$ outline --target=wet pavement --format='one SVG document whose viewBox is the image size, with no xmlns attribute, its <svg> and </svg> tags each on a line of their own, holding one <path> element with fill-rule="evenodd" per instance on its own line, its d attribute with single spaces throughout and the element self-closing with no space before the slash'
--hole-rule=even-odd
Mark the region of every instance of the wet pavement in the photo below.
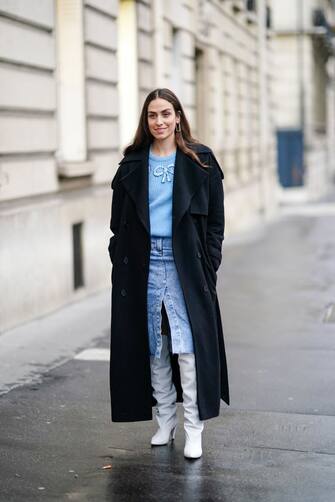
<svg viewBox="0 0 335 502">
<path fill-rule="evenodd" d="M 330 203 L 323 206 L 317 205 L 288 211 L 265 229 L 255 229 L 239 239 L 227 239 L 218 281 L 219 299 L 223 318 L 229 369 L 232 402 L 230 408 L 223 403 L 220 416 L 206 422 L 203 437 L 203 457 L 195 461 L 184 460 L 183 453 L 182 406 L 178 409 L 180 421 L 175 443 L 166 447 L 150 448 L 150 439 L 155 429 L 154 421 L 121 424 L 110 422 L 108 378 L 108 365 L 102 349 L 100 360 L 73 359 L 74 354 L 88 347 L 108 348 L 108 292 L 66 309 L 66 317 L 60 312 L 33 325 L 22 327 L 16 337 L 23 348 L 24 332 L 44 332 L 46 339 L 52 334 L 54 342 L 38 352 L 36 343 L 35 363 L 30 360 L 31 372 L 22 363 L 24 356 L 14 358 L 12 365 L 19 364 L 22 369 L 10 372 L 10 381 L 2 383 L 2 392 L 16 385 L 13 379 L 17 374 L 24 384 L 0 396 L 0 428 L 0 501 L 92 501 L 130 502 L 134 501 L 315 502 L 333 502 L 335 498 L 335 358 L 335 322 L 327 322 L 326 310 L 335 300 L 335 206 Z M 67 339 L 73 334 L 73 344 L 56 343 L 54 336 L 58 325 L 64 332 L 64 318 L 69 329 L 63 336 Z M 7 343 L 6 362 L 0 354 L 1 367 L 10 360 L 12 350 Z M 31 347 L 22 353 L 32 358 Z M 5 334 L 0 339 L 0 347 L 7 339 Z"/>
</svg>

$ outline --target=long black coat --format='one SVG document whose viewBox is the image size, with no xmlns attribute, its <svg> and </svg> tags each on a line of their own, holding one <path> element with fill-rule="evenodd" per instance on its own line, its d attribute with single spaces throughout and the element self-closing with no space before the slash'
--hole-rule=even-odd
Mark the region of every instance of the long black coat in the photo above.
<svg viewBox="0 0 335 502">
<path fill-rule="evenodd" d="M 204 168 L 177 148 L 173 183 L 172 230 L 172 240 L 174 259 L 183 291 L 192 329 L 197 373 L 197 385 L 199 416 L 202 421 L 219 415 L 220 397 L 229 405 L 229 394 L 227 368 L 220 311 L 216 290 L 216 273 L 221 261 L 221 252 L 224 229 L 223 173 L 211 149 L 200 144 L 193 147 L 201 160 L 209 164 L 210 168 Z M 147 289 L 150 255 L 150 222 L 148 200 L 148 166 L 149 146 L 139 151 L 128 154 L 121 161 L 112 182 L 113 195 L 112 204 L 111 229 L 114 235 L 110 238 L 109 251 L 112 264 L 111 356 L 110 363 L 110 380 L 112 421 L 120 422 L 152 420 L 152 407 L 155 402 L 152 394 L 147 326 Z M 182 399 L 178 368 L 174 360 L 173 369 L 173 378 L 178 391 L 178 401 Z"/>
</svg>

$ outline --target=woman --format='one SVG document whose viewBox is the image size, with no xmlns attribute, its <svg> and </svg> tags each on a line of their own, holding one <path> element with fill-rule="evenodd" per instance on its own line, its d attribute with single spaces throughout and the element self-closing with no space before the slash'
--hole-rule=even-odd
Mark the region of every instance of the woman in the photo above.
<svg viewBox="0 0 335 502">
<path fill-rule="evenodd" d="M 217 416 L 220 409 L 220 398 L 229 404 L 228 378 L 220 312 L 216 291 L 216 274 L 221 262 L 221 250 L 224 233 L 223 173 L 210 148 L 199 143 L 191 136 L 189 124 L 179 100 L 168 88 L 151 91 L 144 103 L 134 141 L 126 149 L 112 182 L 113 196 L 110 228 L 114 235 L 110 239 L 109 252 L 112 263 L 112 298 L 110 379 L 112 422 L 152 420 L 152 406 L 156 404 L 157 431 L 151 441 L 152 446 L 166 444 L 174 438 L 177 424 L 176 401 L 183 401 L 185 440 L 184 457 L 199 458 L 202 454 L 201 436 L 205 420 Z"/>
</svg>

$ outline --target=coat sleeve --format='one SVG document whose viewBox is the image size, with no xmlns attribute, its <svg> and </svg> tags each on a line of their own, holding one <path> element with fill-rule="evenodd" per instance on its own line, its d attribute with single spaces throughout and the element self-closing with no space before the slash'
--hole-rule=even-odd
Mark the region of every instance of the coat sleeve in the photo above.
<svg viewBox="0 0 335 502">
<path fill-rule="evenodd" d="M 111 262 L 113 262 L 114 253 L 119 231 L 120 225 L 122 207 L 123 203 L 124 193 L 122 186 L 119 182 L 121 175 L 121 167 L 120 165 L 111 183 L 111 187 L 113 191 L 112 197 L 111 212 L 110 225 L 110 229 L 113 234 L 110 239 L 108 249 Z"/>
<path fill-rule="evenodd" d="M 217 272 L 222 260 L 222 242 L 224 238 L 225 219 L 224 208 L 224 198 L 223 181 L 224 175 L 222 170 L 212 151 L 211 151 L 209 155 L 210 170 L 209 203 L 207 225 L 206 241 L 208 252 L 215 270 Z"/>
</svg>

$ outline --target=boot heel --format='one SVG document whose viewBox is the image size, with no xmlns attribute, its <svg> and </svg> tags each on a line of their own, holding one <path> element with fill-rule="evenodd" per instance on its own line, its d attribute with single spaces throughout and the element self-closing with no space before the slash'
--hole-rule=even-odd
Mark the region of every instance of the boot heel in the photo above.
<svg viewBox="0 0 335 502">
<path fill-rule="evenodd" d="M 176 429 L 177 425 L 171 429 L 169 433 L 161 429 L 158 429 L 158 430 L 151 440 L 151 445 L 154 446 L 159 446 L 166 445 L 170 442 L 168 441 L 173 441 L 175 437 Z"/>
</svg>

